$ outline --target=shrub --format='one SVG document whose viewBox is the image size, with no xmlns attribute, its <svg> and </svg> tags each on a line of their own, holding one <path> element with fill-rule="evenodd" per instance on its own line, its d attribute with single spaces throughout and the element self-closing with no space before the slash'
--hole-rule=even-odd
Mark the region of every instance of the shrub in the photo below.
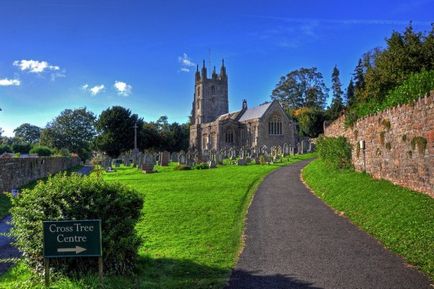
<svg viewBox="0 0 434 289">
<path fill-rule="evenodd" d="M 178 164 L 175 168 L 175 170 L 191 170 L 191 167 L 186 165 Z"/>
<path fill-rule="evenodd" d="M 320 158 L 324 160 L 325 163 L 334 168 L 339 169 L 347 169 L 352 168 L 351 159 L 351 146 L 344 137 L 336 137 L 338 138 L 330 137 L 325 137 L 321 136 L 317 142 L 317 148 Z"/>
<path fill-rule="evenodd" d="M 70 151 L 66 148 L 63 148 L 59 150 L 56 150 L 55 154 L 61 156 L 66 157 L 70 157 L 71 155 Z"/>
<path fill-rule="evenodd" d="M 31 150 L 31 146 L 30 144 L 20 143 L 14 143 L 12 147 L 14 153 L 27 154 Z"/>
<path fill-rule="evenodd" d="M 1 145 L 0 146 L 0 154 L 7 153 L 12 153 L 12 149 L 9 145 L 5 144 Z"/>
<path fill-rule="evenodd" d="M 13 199 L 13 207 L 11 211 L 13 218 L 13 228 L 12 233 L 16 241 L 17 247 L 22 251 L 26 263 L 37 272 L 41 273 L 43 266 L 43 240 L 42 221 L 51 220 L 101 219 L 102 231 L 102 246 L 105 272 L 109 274 L 121 274 L 130 273 L 135 266 L 138 248 L 141 240 L 135 235 L 135 225 L 140 216 L 140 212 L 143 206 L 143 201 L 138 193 L 127 187 L 117 183 L 108 183 L 94 176 L 83 177 L 76 174 L 68 175 L 64 173 L 48 178 L 47 182 L 39 181 L 33 189 L 25 189 L 18 197 Z M 61 258 L 51 260 L 52 270 L 71 276 L 77 276 L 93 270 L 97 271 L 97 258 Z"/>
<path fill-rule="evenodd" d="M 39 156 L 51 156 L 52 152 L 52 151 L 49 147 L 43 146 L 34 146 L 30 151 L 31 154 L 37 154 Z"/>
<path fill-rule="evenodd" d="M 198 170 L 203 169 L 209 169 L 209 167 L 208 163 L 198 163 L 200 164 L 196 164 L 194 167 L 194 169 L 200 169 Z"/>
</svg>

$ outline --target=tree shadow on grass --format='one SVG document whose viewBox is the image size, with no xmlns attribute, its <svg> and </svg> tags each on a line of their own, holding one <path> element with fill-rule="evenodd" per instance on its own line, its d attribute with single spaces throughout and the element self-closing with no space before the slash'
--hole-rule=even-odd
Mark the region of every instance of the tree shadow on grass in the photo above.
<svg viewBox="0 0 434 289">
<path fill-rule="evenodd" d="M 273 289 L 320 289 L 322 288 L 312 286 L 312 283 L 305 282 L 292 277 L 279 274 L 267 275 L 263 275 L 257 272 L 251 272 L 239 270 L 233 270 L 231 276 L 231 270 L 198 264 L 189 260 L 181 260 L 164 258 L 154 259 L 141 257 L 139 263 L 136 286 L 135 288 L 146 288 L 183 289 L 187 288 L 192 289 L 210 288 L 227 289 L 258 289 L 262 288 Z"/>
<path fill-rule="evenodd" d="M 313 284 L 305 281 L 299 280 L 294 277 L 281 274 L 262 274 L 256 271 L 233 270 L 229 283 L 224 289 L 266 289 L 270 288 L 277 289 L 323 289 L 319 287 L 313 286 Z"/>
</svg>

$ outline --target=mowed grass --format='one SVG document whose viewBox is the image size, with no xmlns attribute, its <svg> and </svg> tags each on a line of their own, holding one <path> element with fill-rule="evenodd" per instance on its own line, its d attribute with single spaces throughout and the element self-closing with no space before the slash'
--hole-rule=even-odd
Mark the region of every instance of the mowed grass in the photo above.
<svg viewBox="0 0 434 289">
<path fill-rule="evenodd" d="M 403 188 L 383 180 L 374 180 L 367 174 L 350 171 L 337 171 L 329 168 L 320 160 L 315 160 L 303 169 L 303 179 L 315 193 L 328 204 L 335 209 L 343 213 L 354 223 L 383 243 L 385 247 L 402 256 L 411 264 L 415 265 L 434 280 L 434 199 L 426 195 Z"/>
<path fill-rule="evenodd" d="M 140 258 L 135 275 L 127 277 L 105 277 L 105 288 L 181 288 L 185 289 L 206 288 L 223 288 L 236 261 L 242 245 L 242 234 L 246 212 L 256 188 L 268 173 L 282 166 L 313 157 L 312 153 L 286 159 L 284 162 L 270 165 L 255 165 L 241 166 L 229 165 L 207 170 L 176 171 L 173 164 L 168 167 L 157 167 L 158 173 L 144 174 L 136 169 L 129 167 L 116 168 L 116 172 L 103 174 L 104 179 L 110 182 L 120 182 L 137 190 L 144 198 L 143 218 L 137 225 L 137 232 L 144 241 L 139 251 Z M 0 287 L 27 283 L 30 288 L 42 287 L 41 280 L 29 282 L 31 274 L 25 263 L 21 262 L 0 278 Z M 53 288 L 93 288 L 98 284 L 96 275 L 91 275 L 79 280 L 61 278 L 54 282 Z"/>
</svg>

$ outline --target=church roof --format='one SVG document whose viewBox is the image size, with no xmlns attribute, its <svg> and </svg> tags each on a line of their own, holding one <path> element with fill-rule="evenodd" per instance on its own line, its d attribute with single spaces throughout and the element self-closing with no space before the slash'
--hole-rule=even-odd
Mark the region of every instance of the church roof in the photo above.
<svg viewBox="0 0 434 289">
<path fill-rule="evenodd" d="M 235 111 L 237 112 L 232 112 L 221 115 L 216 119 L 220 121 L 223 120 L 233 119 L 235 120 L 238 116 L 241 111 Z"/>
<path fill-rule="evenodd" d="M 264 112 L 265 113 L 272 103 L 273 102 L 269 102 L 258 106 L 257 107 L 249 108 L 245 111 L 239 120 L 240 122 L 245 121 L 253 119 L 257 119 L 263 116 Z"/>
</svg>

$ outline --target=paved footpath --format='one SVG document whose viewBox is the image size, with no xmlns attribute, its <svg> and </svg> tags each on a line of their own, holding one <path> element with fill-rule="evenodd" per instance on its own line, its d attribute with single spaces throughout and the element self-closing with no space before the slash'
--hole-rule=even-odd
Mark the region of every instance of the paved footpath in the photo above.
<svg viewBox="0 0 434 289">
<path fill-rule="evenodd" d="M 310 192 L 300 180 L 300 171 L 309 161 L 304 161 L 273 172 L 267 177 L 259 188 L 249 209 L 245 235 L 245 248 L 233 273 L 226 289 L 256 289 L 260 288 L 275 289 L 293 288 L 301 289 L 433 289 L 427 277 L 404 263 L 403 259 L 387 250 L 371 236 L 360 230 L 346 219 L 338 215 Z"/>
</svg>

